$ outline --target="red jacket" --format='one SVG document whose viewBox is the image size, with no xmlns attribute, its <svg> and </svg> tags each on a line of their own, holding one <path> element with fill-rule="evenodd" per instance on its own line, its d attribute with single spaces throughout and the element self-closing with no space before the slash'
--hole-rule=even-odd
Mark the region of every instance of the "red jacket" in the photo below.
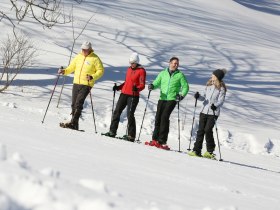
<svg viewBox="0 0 280 210">
<path fill-rule="evenodd" d="M 122 84 L 121 84 L 119 88 L 123 94 L 132 95 L 133 95 L 133 86 L 137 86 L 135 87 L 139 90 L 134 93 L 135 95 L 133 96 L 139 96 L 140 91 L 141 91 L 145 88 L 146 76 L 146 72 L 144 68 L 140 65 L 139 65 L 134 69 L 133 69 L 130 67 L 127 69 L 125 82 Z"/>
</svg>

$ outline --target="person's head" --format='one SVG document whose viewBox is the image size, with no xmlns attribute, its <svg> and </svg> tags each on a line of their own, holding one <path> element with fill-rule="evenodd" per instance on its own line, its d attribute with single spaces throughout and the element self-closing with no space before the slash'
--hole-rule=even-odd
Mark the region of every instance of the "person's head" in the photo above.
<svg viewBox="0 0 280 210">
<path fill-rule="evenodd" d="M 84 56 L 85 56 L 89 55 L 92 51 L 92 46 L 91 42 L 87 41 L 85 41 L 81 46 L 82 52 Z"/>
<path fill-rule="evenodd" d="M 138 65 L 140 60 L 139 57 L 138 53 L 134 52 L 130 55 L 129 60 L 129 62 L 132 68 L 134 68 Z"/>
<path fill-rule="evenodd" d="M 217 70 L 213 71 L 212 76 L 212 80 L 215 81 L 217 80 L 221 82 L 225 75 L 227 71 L 225 70 L 227 69 L 215 69 Z"/>
<path fill-rule="evenodd" d="M 226 92 L 227 90 L 226 86 L 225 84 L 222 79 L 223 79 L 225 75 L 227 72 L 227 70 L 225 69 L 217 69 L 212 73 L 211 77 L 208 81 L 206 85 L 208 86 L 215 85 L 216 88 L 221 89 L 219 88 L 224 87 Z"/>
<path fill-rule="evenodd" d="M 179 65 L 179 59 L 176 57 L 172 57 L 171 59 L 170 57 L 169 66 L 169 70 L 174 71 L 177 69 L 178 69 Z"/>
</svg>

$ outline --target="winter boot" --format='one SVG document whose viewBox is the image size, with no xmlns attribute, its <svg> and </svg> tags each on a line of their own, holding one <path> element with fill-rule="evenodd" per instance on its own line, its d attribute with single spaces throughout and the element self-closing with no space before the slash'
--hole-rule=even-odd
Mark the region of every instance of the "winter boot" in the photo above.
<svg viewBox="0 0 280 210">
<path fill-rule="evenodd" d="M 145 142 L 145 145 L 153 146 L 157 147 L 161 146 L 160 145 L 157 140 L 153 140 L 149 142 Z"/>
<path fill-rule="evenodd" d="M 188 153 L 189 156 L 200 157 L 201 157 L 201 153 L 197 153 L 196 151 L 192 151 Z"/>
<path fill-rule="evenodd" d="M 76 130 L 79 130 L 79 119 L 81 115 L 81 111 L 80 110 L 76 110 L 72 116 L 71 122 L 69 123 L 65 123 L 65 124 L 67 127 L 68 128 Z"/>
<path fill-rule="evenodd" d="M 216 160 L 215 154 L 211 153 L 213 152 L 208 152 L 208 151 L 204 153 L 203 156 L 205 158 Z"/>
<path fill-rule="evenodd" d="M 103 135 L 110 137 L 115 137 L 116 135 L 117 134 L 111 131 L 108 132 Z"/>
<path fill-rule="evenodd" d="M 134 137 L 130 135 L 124 135 L 122 138 L 125 140 L 132 142 L 136 141 L 135 140 L 135 137 Z"/>
</svg>

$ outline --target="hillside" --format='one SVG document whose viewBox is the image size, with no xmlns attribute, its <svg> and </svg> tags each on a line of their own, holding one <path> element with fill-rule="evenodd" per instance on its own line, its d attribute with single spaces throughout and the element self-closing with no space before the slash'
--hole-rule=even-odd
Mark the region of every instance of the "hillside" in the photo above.
<svg viewBox="0 0 280 210">
<path fill-rule="evenodd" d="M 94 129 L 90 99 L 86 101 L 80 126 L 86 132 L 78 132 L 59 128 L 58 123 L 69 119 L 72 87 L 72 77 L 67 77 L 60 104 L 56 107 L 63 78 L 60 79 L 46 117 L 44 123 L 41 123 L 55 83 L 58 66 L 67 66 L 73 40 L 71 24 L 62 26 L 56 26 L 52 30 L 35 27 L 32 21 L 19 25 L 36 43 L 39 53 L 34 66 L 24 70 L 17 78 L 8 90 L 0 94 L 1 127 L 0 150 L 0 210 L 59 210 L 120 209 L 179 210 L 183 209 L 220 210 L 277 209 L 279 205 L 280 187 L 280 169 L 279 165 L 280 145 L 278 120 L 280 116 L 277 106 L 280 102 L 279 86 L 280 76 L 279 52 L 280 44 L 279 33 L 280 29 L 279 2 L 271 0 L 262 0 L 257 2 L 249 0 L 219 0 L 213 1 L 199 0 L 166 2 L 162 1 L 102 1 L 88 0 L 74 9 L 76 31 L 93 15 L 93 19 L 75 45 L 74 53 L 79 53 L 81 43 L 85 40 L 91 40 L 95 51 L 105 64 L 105 74 L 96 84 L 92 92 L 96 120 L 97 134 Z M 173 151 L 165 151 L 139 144 L 126 142 L 101 136 L 100 133 L 108 131 L 110 122 L 113 96 L 112 87 L 115 82 L 121 83 L 125 76 L 129 56 L 134 50 L 140 54 L 141 64 L 147 69 L 147 84 L 153 81 L 158 73 L 168 65 L 169 58 L 174 55 L 180 57 L 180 68 L 185 74 L 190 84 L 190 92 L 181 103 L 180 111 L 181 129 L 181 153 L 178 153 L 178 109 L 174 110 L 171 116 L 171 125 L 168 143 Z M 190 157 L 186 154 L 189 143 L 194 108 L 193 94 L 197 91 L 202 91 L 213 70 L 221 67 L 229 69 L 225 79 L 228 89 L 226 101 L 217 124 L 223 162 Z M 148 105 L 140 139 L 142 142 L 151 139 L 159 91 L 152 91 Z M 147 99 L 148 92 L 146 88 L 142 93 L 136 113 L 138 133 Z M 121 135 L 125 134 L 127 119 L 124 113 L 117 133 Z M 200 104 L 197 105 L 195 119 L 195 131 L 197 127 Z M 9 13 L 9 1 L 6 0 L 0 5 Z M 3 20 L 0 24 L 6 33 L 9 29 Z M 4 39 L 7 34 L 1 33 L 0 38 Z"/>
</svg>

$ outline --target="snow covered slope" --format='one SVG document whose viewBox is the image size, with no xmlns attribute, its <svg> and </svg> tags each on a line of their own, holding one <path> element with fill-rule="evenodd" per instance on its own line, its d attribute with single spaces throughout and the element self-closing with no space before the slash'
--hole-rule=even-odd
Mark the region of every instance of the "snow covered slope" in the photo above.
<svg viewBox="0 0 280 210">
<path fill-rule="evenodd" d="M 0 143 L 0 210 L 80 210 L 135 209 L 166 210 L 201 209 L 206 210 L 275 209 L 279 207 L 280 185 L 280 169 L 279 162 L 280 150 L 279 127 L 280 112 L 277 107 L 280 102 L 279 84 L 280 78 L 279 50 L 280 46 L 279 3 L 272 0 L 253 1 L 249 0 L 218 0 L 214 1 L 198 0 L 165 2 L 161 1 L 100 1 L 88 0 L 74 8 L 76 32 L 93 14 L 93 19 L 75 46 L 75 53 L 79 52 L 80 44 L 87 39 L 92 41 L 95 51 L 101 58 L 105 65 L 105 74 L 92 91 L 98 135 L 95 132 L 92 117 L 90 99 L 86 101 L 80 126 L 87 131 L 83 133 L 59 128 L 58 123 L 69 119 L 72 83 L 72 78 L 67 78 L 61 101 L 57 109 L 58 97 L 62 82 L 61 77 L 43 125 L 41 124 L 56 78 L 57 67 L 68 65 L 73 33 L 70 25 L 55 27 L 51 30 L 41 28 L 29 22 L 19 26 L 37 43 L 39 54 L 35 66 L 22 72 L 10 88 L 0 95 L 1 126 Z M 147 71 L 147 83 L 153 81 L 160 70 L 167 66 L 169 58 L 174 55 L 180 58 L 180 68 L 186 75 L 190 84 L 190 94 L 182 101 L 180 110 L 181 126 L 181 153 L 164 151 L 138 144 L 134 144 L 100 136 L 100 132 L 106 132 L 110 123 L 114 82 L 121 83 L 125 76 L 129 55 L 134 51 L 140 53 L 140 58 Z M 187 153 L 194 108 L 193 92 L 202 91 L 213 70 L 224 66 L 229 70 L 225 78 L 228 89 L 227 98 L 217 125 L 221 147 L 223 162 L 188 157 Z M 159 96 L 159 91 L 152 91 L 140 140 L 151 140 L 157 101 Z M 178 128 L 177 123 L 178 109 L 171 114 L 171 125 L 168 143 L 173 150 L 178 151 Z M 143 90 L 136 113 L 138 133 L 147 99 L 148 90 Z M 124 113 L 117 134 L 124 135 L 126 128 L 126 116 Z M 9 28 L 4 22 L 0 22 L 5 33 L 0 33 L 0 38 L 4 39 Z M 8 11 L 10 2 L 6 0 L 0 5 Z M 195 125 L 196 129 L 200 104 L 197 105 Z M 216 152 L 219 158 L 218 148 Z"/>
</svg>

